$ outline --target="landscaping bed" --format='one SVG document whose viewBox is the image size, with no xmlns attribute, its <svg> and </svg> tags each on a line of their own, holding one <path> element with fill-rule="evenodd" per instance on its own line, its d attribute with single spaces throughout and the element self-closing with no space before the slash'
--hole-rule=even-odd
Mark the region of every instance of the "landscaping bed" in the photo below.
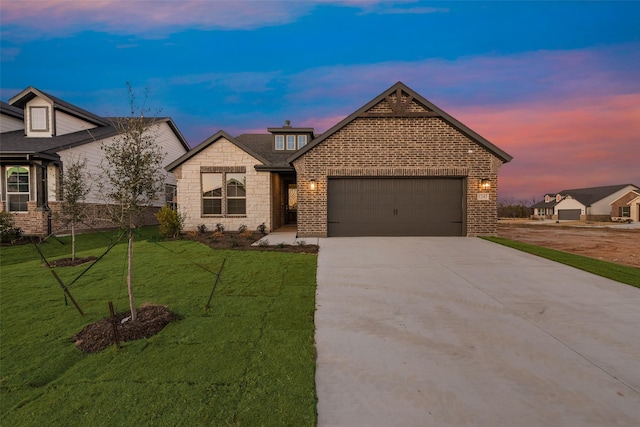
<svg viewBox="0 0 640 427">
<path fill-rule="evenodd" d="M 145 304 L 137 309 L 137 318 L 136 322 L 130 321 L 130 311 L 117 314 L 112 318 L 107 317 L 86 327 L 75 336 L 77 348 L 88 353 L 100 351 L 114 344 L 150 337 L 158 333 L 168 324 L 172 321 L 178 319 L 178 316 L 171 312 L 166 306 Z"/>
<path fill-rule="evenodd" d="M 272 251 L 292 253 L 318 253 L 318 246 L 305 244 L 293 245 L 280 244 L 274 245 L 253 245 L 266 235 L 258 232 L 243 233 L 226 231 L 224 232 L 206 232 L 202 233 L 196 232 L 187 233 L 182 237 L 185 238 L 198 241 L 212 248 L 217 249 L 249 250 L 258 251 Z"/>
</svg>

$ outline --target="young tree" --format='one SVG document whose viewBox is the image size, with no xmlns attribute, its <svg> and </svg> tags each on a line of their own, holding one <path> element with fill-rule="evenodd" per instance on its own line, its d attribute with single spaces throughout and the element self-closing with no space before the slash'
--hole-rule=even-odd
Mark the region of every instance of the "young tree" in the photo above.
<svg viewBox="0 0 640 427">
<path fill-rule="evenodd" d="M 132 267 L 133 257 L 134 229 L 142 223 L 146 209 L 156 201 L 164 190 L 165 175 L 162 166 L 166 154 L 156 142 L 157 121 L 144 116 L 145 110 L 137 107 L 134 94 L 130 84 L 127 84 L 131 111 L 130 117 L 115 120 L 114 124 L 119 134 L 111 142 L 102 145 L 103 161 L 101 165 L 102 177 L 99 184 L 102 193 L 110 203 L 106 210 L 111 220 L 122 228 L 128 230 L 128 267 L 127 282 L 132 322 L 137 320 L 137 313 L 134 300 Z"/>
<path fill-rule="evenodd" d="M 86 206 L 84 202 L 90 190 L 90 183 L 88 175 L 86 171 L 87 163 L 87 158 L 73 159 L 66 163 L 62 178 L 62 189 L 63 195 L 61 209 L 61 216 L 65 226 L 70 225 L 72 238 L 72 260 L 76 259 L 76 244 L 75 233 L 76 225 L 84 221 L 86 217 Z"/>
</svg>

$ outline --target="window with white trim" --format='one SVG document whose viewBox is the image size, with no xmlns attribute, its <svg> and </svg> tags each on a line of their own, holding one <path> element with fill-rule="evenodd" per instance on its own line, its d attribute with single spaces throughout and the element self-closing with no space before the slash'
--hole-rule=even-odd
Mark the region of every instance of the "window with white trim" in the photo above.
<svg viewBox="0 0 640 427">
<path fill-rule="evenodd" d="M 307 143 L 307 135 L 298 135 L 297 137 L 298 145 L 298 149 L 303 148 Z"/>
<path fill-rule="evenodd" d="M 278 150 L 284 150 L 284 135 L 276 135 L 275 138 L 275 149 Z"/>
<path fill-rule="evenodd" d="M 13 212 L 27 212 L 30 192 L 29 191 L 29 170 L 27 167 L 17 166 L 10 166 L 6 168 L 6 194 L 7 210 Z"/>
<path fill-rule="evenodd" d="M 48 119 L 48 107 L 44 106 L 35 106 L 29 108 L 30 114 L 30 127 L 31 131 L 40 131 L 45 132 L 49 130 Z"/>
<path fill-rule="evenodd" d="M 287 146 L 286 144 L 287 150 L 295 150 L 296 148 L 296 136 L 294 135 L 288 135 L 286 136 Z"/>
<path fill-rule="evenodd" d="M 620 206 L 619 209 L 619 217 L 623 217 L 628 218 L 631 216 L 630 207 L 631 206 Z"/>
</svg>

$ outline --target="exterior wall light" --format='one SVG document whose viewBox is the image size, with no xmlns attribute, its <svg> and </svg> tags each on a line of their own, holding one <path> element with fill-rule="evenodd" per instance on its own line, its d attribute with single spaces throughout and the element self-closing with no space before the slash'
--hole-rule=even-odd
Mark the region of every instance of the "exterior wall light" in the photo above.
<svg viewBox="0 0 640 427">
<path fill-rule="evenodd" d="M 481 179 L 480 186 L 481 189 L 486 190 L 490 189 L 491 187 L 491 183 L 489 179 L 485 178 L 483 179 Z"/>
<path fill-rule="evenodd" d="M 314 191 L 316 188 L 316 183 L 315 179 L 311 179 L 309 182 L 309 186 L 310 190 Z"/>
</svg>

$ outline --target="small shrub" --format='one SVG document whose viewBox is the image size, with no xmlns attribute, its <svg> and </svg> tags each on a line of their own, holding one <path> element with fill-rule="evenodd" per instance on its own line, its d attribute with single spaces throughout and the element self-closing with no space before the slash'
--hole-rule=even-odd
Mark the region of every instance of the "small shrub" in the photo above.
<svg viewBox="0 0 640 427">
<path fill-rule="evenodd" d="M 15 226 L 13 214 L 9 212 L 5 211 L 0 211 L 0 241 L 5 242 L 14 242 L 22 237 L 23 232 L 20 228 Z"/>
<path fill-rule="evenodd" d="M 243 224 L 238 228 L 238 230 L 239 234 L 243 237 L 250 239 L 252 235 L 253 234 L 251 230 L 249 230 L 247 226 Z"/>
<path fill-rule="evenodd" d="M 257 227 L 257 231 L 262 234 L 266 234 L 266 225 L 264 222 Z"/>
<path fill-rule="evenodd" d="M 200 224 L 197 226 L 197 230 L 199 234 L 205 234 L 208 230 L 207 226 L 204 224 Z"/>
<path fill-rule="evenodd" d="M 263 239 L 265 240 L 261 240 L 258 244 L 259 247 L 268 247 L 269 245 L 269 240 L 267 239 Z"/>
<path fill-rule="evenodd" d="M 215 232 L 219 233 L 223 233 L 225 230 L 225 228 L 223 224 L 219 223 L 218 222 L 215 226 Z"/>
<path fill-rule="evenodd" d="M 307 243 L 303 240 L 297 240 L 296 243 L 299 246 L 303 246 Z"/>
<path fill-rule="evenodd" d="M 277 247 L 281 249 L 285 247 L 285 244 L 282 242 L 278 244 Z"/>
<path fill-rule="evenodd" d="M 184 226 L 185 215 L 178 212 L 172 209 L 167 205 L 164 205 L 155 215 L 159 223 L 159 232 L 163 237 L 172 238 L 179 236 Z"/>
<path fill-rule="evenodd" d="M 236 248 L 240 246 L 240 244 L 234 236 L 231 236 L 231 246 L 232 248 Z"/>
<path fill-rule="evenodd" d="M 223 236 L 225 234 L 221 231 L 216 230 L 216 231 L 213 232 L 213 237 L 215 238 L 219 238 Z"/>
</svg>

